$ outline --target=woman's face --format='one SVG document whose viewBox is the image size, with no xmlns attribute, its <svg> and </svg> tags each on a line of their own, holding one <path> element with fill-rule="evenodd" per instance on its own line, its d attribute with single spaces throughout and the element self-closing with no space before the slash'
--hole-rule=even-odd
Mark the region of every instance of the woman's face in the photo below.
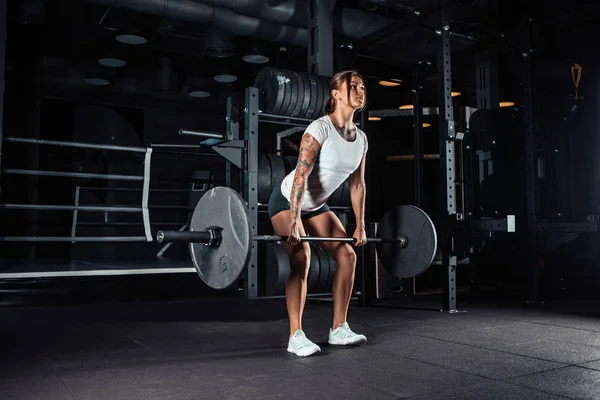
<svg viewBox="0 0 600 400">
<path fill-rule="evenodd" d="M 366 103 L 366 89 L 363 82 L 359 77 L 353 76 L 351 80 L 350 87 L 350 104 L 354 109 L 358 109 L 363 108 Z"/>
<path fill-rule="evenodd" d="M 348 86 L 346 81 L 341 86 L 339 90 L 333 92 L 333 94 L 337 101 L 354 109 L 360 109 L 364 107 L 366 103 L 366 89 L 362 80 L 356 76 L 352 76 L 350 84 L 350 96 L 348 96 Z"/>
</svg>

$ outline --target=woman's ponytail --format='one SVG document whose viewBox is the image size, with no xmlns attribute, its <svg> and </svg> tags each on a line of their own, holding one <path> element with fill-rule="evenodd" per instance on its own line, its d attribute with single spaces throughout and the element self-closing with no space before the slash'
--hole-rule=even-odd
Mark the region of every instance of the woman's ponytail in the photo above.
<svg viewBox="0 0 600 400">
<path fill-rule="evenodd" d="M 324 108 L 324 115 L 328 115 L 333 114 L 336 108 L 336 100 L 334 97 L 330 97 L 325 103 Z"/>
</svg>

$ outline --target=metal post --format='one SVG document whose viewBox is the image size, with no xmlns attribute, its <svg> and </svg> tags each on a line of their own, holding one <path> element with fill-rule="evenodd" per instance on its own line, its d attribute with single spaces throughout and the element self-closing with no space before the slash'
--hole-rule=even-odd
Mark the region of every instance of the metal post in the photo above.
<svg viewBox="0 0 600 400">
<path fill-rule="evenodd" d="M 413 113 L 414 146 L 414 176 L 415 204 L 417 207 L 421 207 L 422 201 L 422 160 L 423 153 L 422 148 L 422 138 L 421 134 L 422 128 L 422 108 L 420 102 L 420 91 L 421 87 L 420 80 L 420 69 L 423 62 L 419 60 L 416 64 L 415 71 L 413 93 L 414 112 Z"/>
<path fill-rule="evenodd" d="M 247 203 L 250 214 L 251 227 L 253 235 L 257 235 L 258 219 L 258 155 L 259 151 L 258 144 L 258 117 L 259 113 L 258 94 L 258 89 L 253 87 L 247 87 L 245 93 L 245 138 L 247 145 L 245 155 L 245 162 L 244 197 Z M 245 290 L 245 296 L 248 298 L 256 298 L 258 295 L 258 275 L 257 268 L 258 254 L 256 243 L 252 243 L 252 248 L 250 261 L 246 269 Z"/>
<path fill-rule="evenodd" d="M 482 109 L 498 109 L 500 101 L 499 90 L 498 61 L 498 56 L 496 51 L 492 50 L 486 50 L 476 55 L 476 82 L 477 108 Z"/>
<path fill-rule="evenodd" d="M 148 242 L 152 242 L 153 240 L 151 229 L 150 218 L 149 213 L 148 206 L 150 183 L 151 159 L 152 152 L 152 148 L 147 148 L 147 151 L 145 155 L 144 166 L 144 175 L 142 193 L 142 202 L 141 204 L 143 221 L 145 234 Z"/>
<path fill-rule="evenodd" d="M 72 222 L 71 235 L 74 239 L 77 235 L 78 215 L 79 211 L 76 207 L 73 211 Z M 80 192 L 81 188 L 80 186 L 76 186 L 75 190 L 74 199 L 74 206 L 77 207 L 79 206 Z M 71 243 L 75 243 L 74 241 Z"/>
<path fill-rule="evenodd" d="M 367 263 L 371 266 L 368 271 L 366 289 L 366 296 L 368 303 L 367 305 L 376 305 L 377 300 L 379 297 L 379 269 L 376 246 L 368 246 L 369 250 L 368 255 L 369 262 Z M 378 221 L 369 223 L 367 235 L 370 237 L 376 237 L 378 231 L 379 225 Z"/>
<path fill-rule="evenodd" d="M 369 118 L 368 105 L 360 114 L 360 129 L 364 131 L 368 137 L 369 131 Z M 365 221 L 370 220 L 371 211 L 370 202 L 370 198 L 371 197 L 367 196 L 365 202 Z M 369 158 L 367 154 L 366 165 L 365 180 L 367 185 L 369 185 L 369 180 L 372 175 L 370 174 L 371 170 L 369 167 Z"/>
<path fill-rule="evenodd" d="M 241 100 L 237 96 L 233 97 L 229 97 L 227 101 L 226 131 L 227 140 L 239 140 L 239 122 L 240 110 L 238 102 Z M 236 171 L 231 169 L 235 166 L 230 161 L 226 159 L 225 172 L 226 186 L 240 191 L 242 186 L 241 181 L 241 176 L 238 175 Z"/>
<path fill-rule="evenodd" d="M 0 1 L 0 167 L 2 164 L 2 158 L 3 118 L 4 103 L 5 81 L 4 77 L 5 65 L 5 58 L 6 40 L 7 32 L 6 28 L 7 14 L 7 5 L 8 1 Z M 1 192 L 1 183 L 0 185 L 0 194 Z"/>
<path fill-rule="evenodd" d="M 498 64 L 498 48 L 492 47 L 479 52 L 476 56 L 476 94 L 477 108 L 482 109 L 499 109 L 500 98 Z M 491 31 L 499 33 L 497 18 L 495 18 L 498 12 L 498 0 L 483 0 L 478 3 L 479 8 L 487 10 L 488 22 L 493 25 L 489 27 Z"/>
<path fill-rule="evenodd" d="M 307 0 L 308 14 L 308 72 L 312 74 L 332 77 L 334 72 L 333 45 L 333 11 L 335 0 Z"/>
<path fill-rule="evenodd" d="M 538 211 L 537 180 L 536 146 L 533 126 L 532 93 L 532 82 L 531 75 L 532 71 L 531 60 L 532 55 L 531 50 L 531 22 L 528 17 L 524 23 L 524 39 L 525 47 L 522 52 L 522 56 L 524 61 L 524 70 L 523 85 L 524 95 L 523 102 L 524 124 L 525 146 L 526 180 L 527 204 L 527 220 L 528 232 L 532 233 L 536 232 L 536 222 Z"/>
<path fill-rule="evenodd" d="M 451 255 L 452 247 L 451 227 L 452 223 L 452 217 L 456 212 L 455 168 L 454 169 L 455 159 L 454 144 L 455 134 L 452 101 L 451 46 L 450 18 L 449 13 L 448 0 L 439 0 L 438 4 L 441 17 L 440 33 L 440 46 L 438 60 L 438 65 L 440 80 L 440 108 L 439 112 L 440 120 L 440 138 L 441 196 L 444 207 L 440 224 L 440 245 L 442 253 L 442 310 L 446 312 L 456 312 L 456 257 Z"/>
</svg>

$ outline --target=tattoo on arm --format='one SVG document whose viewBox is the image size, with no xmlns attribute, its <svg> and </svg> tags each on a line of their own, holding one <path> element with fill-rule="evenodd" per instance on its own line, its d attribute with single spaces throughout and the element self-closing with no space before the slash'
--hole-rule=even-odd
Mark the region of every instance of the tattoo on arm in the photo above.
<svg viewBox="0 0 600 400">
<path fill-rule="evenodd" d="M 300 145 L 298 161 L 291 191 L 290 200 L 292 220 L 300 217 L 301 209 L 301 201 L 303 197 L 305 189 L 306 181 L 312 171 L 320 150 L 320 145 L 313 136 L 309 134 L 305 134 L 303 137 Z"/>
</svg>

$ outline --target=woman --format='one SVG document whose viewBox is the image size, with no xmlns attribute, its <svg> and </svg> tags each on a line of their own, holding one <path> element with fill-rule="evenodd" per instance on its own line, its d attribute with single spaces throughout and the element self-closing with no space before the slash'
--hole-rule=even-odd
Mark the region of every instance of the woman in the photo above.
<svg viewBox="0 0 600 400">
<path fill-rule="evenodd" d="M 307 338 L 302 330 L 302 317 L 307 291 L 307 280 L 311 257 L 309 243 L 298 240 L 300 236 L 348 237 L 344 227 L 326 203 L 331 194 L 351 175 L 351 200 L 356 219 L 356 229 L 353 235 L 355 239 L 354 246 L 363 246 L 366 242 L 366 237 L 364 216 L 366 188 L 364 179 L 365 161 L 368 145 L 366 134 L 353 124 L 354 111 L 363 110 L 366 104 L 366 92 L 363 79 L 356 71 L 344 71 L 335 75 L 330 81 L 331 97 L 326 101 L 324 116 L 312 122 L 306 129 L 301 141 L 297 166 L 272 193 L 269 202 L 269 215 L 276 235 L 289 236 L 285 244 L 292 261 L 292 267 L 286 287 L 286 300 L 290 324 L 288 351 L 299 356 L 308 356 L 320 351 L 320 347 Z M 366 342 L 366 336 L 351 332 L 346 319 L 354 281 L 356 254 L 351 244 L 339 242 L 319 242 L 337 262 L 337 270 L 333 286 L 334 314 L 328 342 L 333 345 L 358 345 Z"/>
</svg>

